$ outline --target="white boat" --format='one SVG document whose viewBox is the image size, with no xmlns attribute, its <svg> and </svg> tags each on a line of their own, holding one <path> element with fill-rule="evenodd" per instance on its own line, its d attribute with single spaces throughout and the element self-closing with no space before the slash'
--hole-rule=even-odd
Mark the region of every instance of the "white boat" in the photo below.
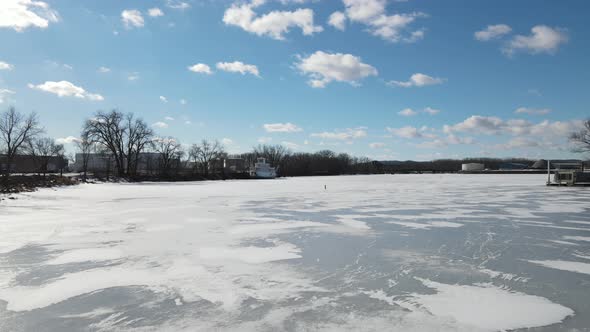
<svg viewBox="0 0 590 332">
<path fill-rule="evenodd" d="M 257 162 L 250 169 L 250 176 L 254 178 L 265 179 L 273 179 L 277 177 L 276 169 L 266 162 L 265 158 L 257 158 Z"/>
</svg>

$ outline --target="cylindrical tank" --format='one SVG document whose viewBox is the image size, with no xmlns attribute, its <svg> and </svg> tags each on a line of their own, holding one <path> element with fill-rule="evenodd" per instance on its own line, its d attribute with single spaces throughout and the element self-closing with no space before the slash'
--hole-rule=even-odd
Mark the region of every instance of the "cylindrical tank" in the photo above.
<svg viewBox="0 0 590 332">
<path fill-rule="evenodd" d="M 485 167 L 484 164 L 478 163 L 465 163 L 467 164 L 462 164 L 462 171 L 483 171 Z"/>
</svg>

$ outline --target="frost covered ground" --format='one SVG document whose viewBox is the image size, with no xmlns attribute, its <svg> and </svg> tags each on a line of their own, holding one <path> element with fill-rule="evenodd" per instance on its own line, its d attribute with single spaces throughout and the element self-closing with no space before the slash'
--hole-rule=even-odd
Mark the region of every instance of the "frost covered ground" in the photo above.
<svg viewBox="0 0 590 332">
<path fill-rule="evenodd" d="M 20 195 L 18 200 L 0 201 L 0 331 L 210 331 L 214 330 L 257 331 L 359 331 L 495 331 L 534 327 L 533 331 L 578 331 L 590 328 L 590 189 L 545 187 L 542 175 L 385 175 L 369 176 L 295 178 L 266 181 L 83 185 Z"/>
</svg>

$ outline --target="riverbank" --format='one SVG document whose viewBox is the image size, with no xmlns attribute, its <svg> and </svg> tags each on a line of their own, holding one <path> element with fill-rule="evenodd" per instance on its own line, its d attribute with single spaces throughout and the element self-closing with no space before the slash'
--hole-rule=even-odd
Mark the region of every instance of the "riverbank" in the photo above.
<svg viewBox="0 0 590 332">
<path fill-rule="evenodd" d="M 78 180 L 72 177 L 57 175 L 47 175 L 43 176 L 39 175 L 12 175 L 7 179 L 0 179 L 0 194 L 11 194 L 23 192 L 29 192 L 34 191 L 38 188 L 49 188 L 63 186 L 69 186 L 79 184 Z"/>
</svg>

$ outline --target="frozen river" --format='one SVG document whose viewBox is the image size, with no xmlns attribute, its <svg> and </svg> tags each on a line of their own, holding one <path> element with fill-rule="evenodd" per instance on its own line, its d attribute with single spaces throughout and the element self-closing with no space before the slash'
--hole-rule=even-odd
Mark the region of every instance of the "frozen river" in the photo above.
<svg viewBox="0 0 590 332">
<path fill-rule="evenodd" d="M 405 331 L 498 331 L 533 327 L 532 331 L 587 331 L 590 327 L 590 190 L 585 188 L 547 188 L 544 175 L 382 175 L 277 179 L 273 181 L 247 181 L 84 185 L 19 195 L 17 200 L 0 201 L 0 331 Z"/>
</svg>

